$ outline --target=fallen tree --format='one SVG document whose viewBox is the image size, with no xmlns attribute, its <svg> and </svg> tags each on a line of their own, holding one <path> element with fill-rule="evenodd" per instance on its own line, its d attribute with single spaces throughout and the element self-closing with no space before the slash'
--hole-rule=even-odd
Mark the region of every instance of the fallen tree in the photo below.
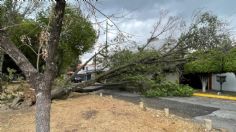
<svg viewBox="0 0 236 132">
<path fill-rule="evenodd" d="M 104 49 L 107 47 L 103 48 L 86 61 L 80 68 L 78 68 L 70 78 L 66 79 L 65 84 L 58 88 L 51 90 L 51 99 L 63 99 L 67 97 L 72 92 L 90 92 L 98 89 L 89 90 L 85 90 L 86 87 L 93 86 L 97 86 L 96 82 L 100 83 L 99 85 L 99 89 L 102 88 L 107 88 L 104 86 L 108 85 L 103 83 L 104 80 L 118 76 L 122 74 L 123 73 L 127 72 L 127 68 L 132 67 L 134 67 L 141 64 L 144 65 L 157 64 L 159 65 L 165 63 L 176 63 L 180 64 L 186 62 L 188 58 L 173 58 L 173 56 L 177 56 L 182 50 L 183 49 L 178 49 L 178 47 L 184 39 L 183 37 L 180 41 L 171 48 L 167 50 L 162 54 L 160 54 L 157 52 L 161 52 L 160 51 L 156 51 L 158 54 L 154 56 L 152 55 L 141 57 L 142 58 L 139 57 L 132 61 L 121 65 L 116 67 L 111 68 L 107 71 L 99 75 L 93 80 L 91 80 L 77 84 L 74 84 L 69 81 L 76 75 L 76 73 L 79 71 L 89 63 L 95 57 Z M 146 51 L 144 50 L 140 51 L 139 52 L 139 53 L 143 53 Z M 187 47 L 182 47 L 185 48 Z M 120 82 L 115 82 L 118 83 Z"/>
<path fill-rule="evenodd" d="M 179 65 L 179 63 L 183 63 L 187 60 L 185 59 L 166 60 L 164 58 L 160 57 L 155 57 L 151 58 L 145 58 L 138 60 L 134 62 L 131 62 L 127 64 L 123 65 L 113 69 L 111 69 L 99 75 L 93 80 L 86 81 L 78 84 L 75 84 L 69 83 L 69 85 L 59 88 L 51 90 L 51 99 L 61 99 L 66 97 L 72 92 L 85 92 L 86 87 L 93 86 L 99 86 L 99 89 L 106 88 L 106 86 L 110 84 L 106 84 L 102 82 L 105 80 L 116 76 L 118 76 L 123 73 L 127 72 L 126 68 L 130 67 L 134 67 L 136 65 L 141 64 L 146 65 L 158 63 L 160 64 L 165 63 L 170 63 L 177 62 Z M 98 89 L 93 89 L 95 90 L 89 90 L 86 92 L 90 92 Z M 99 84 L 99 85 L 95 83 L 98 82 Z M 164 55 L 163 57 L 165 57 Z M 119 83 L 118 81 L 117 83 Z"/>
<path fill-rule="evenodd" d="M 70 83 L 71 78 L 73 78 L 76 73 L 80 70 L 99 53 L 99 52 L 90 58 L 85 64 L 75 71 L 75 72 L 72 76 L 72 77 L 67 79 L 65 84 L 61 87 L 56 89 L 51 90 L 51 99 L 57 99 L 61 98 L 66 97 L 71 93 L 69 92 L 80 92 L 87 91 L 83 88 L 94 85 L 97 82 L 101 83 L 101 85 L 107 85 L 102 83 L 105 80 L 112 77 L 122 75 L 120 74 L 125 73 L 127 72 L 127 68 L 132 67 L 134 67 L 141 64 L 146 65 L 152 64 L 156 64 L 160 65 L 164 63 L 172 63 L 176 62 L 178 63 L 182 63 L 187 60 L 184 58 L 179 58 L 181 59 L 174 57 L 186 47 L 182 47 L 181 51 L 178 48 L 179 44 L 186 39 L 183 37 L 179 42 L 167 48 L 163 46 L 160 50 L 156 51 L 160 53 L 159 56 L 150 56 L 146 57 L 138 58 L 134 60 L 116 67 L 111 68 L 107 71 L 99 75 L 93 80 L 77 84 L 74 84 Z M 161 33 L 157 33 L 157 28 L 159 24 L 159 22 L 158 22 L 156 27 L 152 33 L 150 38 L 147 42 L 139 51 L 141 53 L 145 52 L 145 48 L 150 44 L 150 42 L 154 40 L 154 38 L 158 38 Z M 169 28 L 172 29 L 172 27 L 177 24 L 175 23 L 178 19 L 171 20 L 170 18 L 168 26 L 166 27 L 169 31 Z M 162 31 L 165 33 L 166 29 Z"/>
</svg>

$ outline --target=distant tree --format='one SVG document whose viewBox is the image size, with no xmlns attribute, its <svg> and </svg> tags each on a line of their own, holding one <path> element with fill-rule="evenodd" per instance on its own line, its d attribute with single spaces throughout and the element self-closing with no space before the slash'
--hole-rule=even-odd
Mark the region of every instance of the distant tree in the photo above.
<svg viewBox="0 0 236 132">
<path fill-rule="evenodd" d="M 17 1 L 17 2 L 13 0 L 5 0 L 1 2 L 0 7 L 1 16 L 0 14 L 1 27 L 3 27 L 7 30 L 4 30 L 10 35 L 12 40 L 18 46 L 22 48 L 19 48 L 25 52 L 23 53 L 27 53 L 27 55 L 25 56 L 30 57 L 35 55 L 33 54 L 29 53 L 33 50 L 25 50 L 29 48 L 30 47 L 24 46 L 22 46 L 22 42 L 20 40 L 20 36 L 24 35 L 29 34 L 31 41 L 33 42 L 37 36 L 34 36 L 38 30 L 37 27 L 35 30 L 36 24 L 35 26 L 36 23 L 31 20 L 24 19 L 27 17 L 27 16 L 33 13 L 36 13 L 42 6 L 42 2 L 36 1 L 25 1 L 27 2 L 21 1 Z M 0 51 L 0 68 L 2 72 L 3 65 L 3 61 L 10 61 L 4 59 L 4 52 L 1 51 L 1 48 Z M 31 60 L 35 60 L 35 58 L 33 59 L 29 59 Z"/>
<path fill-rule="evenodd" d="M 63 26 L 60 44 L 59 47 L 59 55 L 61 59 L 60 58 L 59 65 L 59 72 L 61 73 L 65 72 L 65 71 L 68 67 L 73 65 L 73 63 L 78 63 L 78 57 L 89 50 L 93 47 L 97 38 L 96 37 L 96 32 L 93 27 L 90 21 L 86 18 L 85 18 L 80 10 L 73 8 L 73 6 L 67 6 L 67 7 L 65 11 L 65 18 L 64 20 L 65 26 Z"/>
<path fill-rule="evenodd" d="M 225 56 L 223 52 L 218 50 L 210 50 L 212 51 L 202 52 L 196 52 L 191 55 L 192 58 L 193 59 L 184 65 L 184 69 L 185 73 L 197 74 L 201 77 L 200 78 L 202 85 L 203 92 L 207 91 L 206 90 L 207 83 L 209 74 L 214 73 L 220 73 L 224 72 L 224 56 Z"/>
<path fill-rule="evenodd" d="M 38 40 L 41 30 L 42 32 L 42 29 L 39 24 L 33 20 L 27 19 L 24 18 L 21 22 L 19 22 L 20 25 L 16 27 L 12 28 L 9 28 L 8 32 L 12 41 L 23 53 L 36 68 L 37 66 L 37 70 L 39 70 L 38 66 L 36 65 L 42 65 L 43 64 L 41 59 L 39 60 L 37 59 L 37 55 L 41 53 L 38 53 L 39 43 L 39 38 Z"/>
<path fill-rule="evenodd" d="M 187 47 L 188 51 L 206 51 L 214 49 L 230 49 L 231 46 L 232 48 L 232 42 L 230 38 L 230 35 L 226 28 L 226 24 L 220 21 L 218 17 L 208 12 L 204 12 L 204 13 L 197 14 L 197 15 L 194 22 L 190 25 L 189 29 L 186 33 L 182 34 L 180 38 L 179 39 L 180 41 L 183 37 L 185 41 L 181 41 L 181 45 L 184 47 Z"/>
<path fill-rule="evenodd" d="M 72 5 L 67 5 L 65 11 L 65 17 L 64 22 L 63 20 L 64 25 L 62 29 L 61 37 L 58 49 L 58 57 L 60 58 L 58 62 L 59 69 L 58 72 L 61 73 L 65 73 L 67 69 L 76 63 L 78 63 L 78 57 L 89 50 L 94 46 L 96 39 L 96 32 L 91 24 L 88 19 L 84 17 L 82 13 L 79 9 L 75 8 L 74 9 Z M 43 24 L 44 26 L 48 24 L 48 13 L 46 12 L 40 12 L 38 15 L 37 19 L 38 23 Z"/>
<path fill-rule="evenodd" d="M 227 72 L 232 72 L 236 73 L 236 48 L 231 49 L 226 55 L 225 58 L 224 71 Z"/>
<path fill-rule="evenodd" d="M 199 74 L 202 84 L 203 91 L 205 91 L 207 83 L 209 73 L 219 73 L 224 72 L 224 59 L 226 54 L 232 47 L 232 42 L 230 38 L 230 35 L 225 28 L 225 24 L 218 19 L 218 17 L 208 12 L 206 12 L 197 16 L 196 19 L 190 27 L 187 33 L 181 35 L 180 39 L 178 40 L 182 43 L 180 43 L 180 47 L 184 47 L 183 53 L 182 57 L 187 56 L 189 57 L 189 54 L 194 57 L 190 62 L 186 63 L 184 67 L 184 71 L 187 73 Z M 181 41 L 183 39 L 184 37 L 184 41 Z"/>
<path fill-rule="evenodd" d="M 58 74 L 65 73 L 68 68 L 75 65 L 78 61 L 79 56 L 91 49 L 95 43 L 96 37 L 96 32 L 93 27 L 91 23 L 82 15 L 81 11 L 68 5 L 66 8 L 65 13 L 64 25 L 62 28 L 62 33 L 57 55 L 59 59 L 57 63 L 58 63 Z M 18 17 L 16 22 L 18 26 L 9 27 L 7 31 L 10 36 L 10 38 L 13 42 L 23 53 L 29 60 L 37 70 L 43 71 L 44 69 L 45 62 L 42 58 L 42 46 L 39 41 L 39 38 L 42 32 L 47 26 L 49 22 L 48 16 L 50 15 L 50 9 L 40 12 L 37 15 L 36 21 L 27 18 L 21 17 L 22 15 L 16 12 Z M 3 19 L 5 24 L 6 20 Z"/>
<path fill-rule="evenodd" d="M 8 31 L 12 31 L 16 27 L 20 25 L 24 17 L 36 11 L 37 11 L 37 9 L 41 7 L 41 6 L 40 2 L 36 1 L 31 1 L 25 2 L 21 1 L 15 2 L 12 0 L 3 0 L 5 1 L 1 1 L 0 8 L 0 27 L 3 27 L 8 30 L 7 33 L 13 35 Z M 0 83 L 2 80 L 3 62 L 4 60 L 7 61 L 9 61 L 4 59 L 4 54 L 3 50 L 0 47 Z M 21 5 L 24 4 L 24 6 Z M 1 88 L 1 83 L 0 86 Z M 1 30 L 3 30 L 2 28 Z"/>
</svg>

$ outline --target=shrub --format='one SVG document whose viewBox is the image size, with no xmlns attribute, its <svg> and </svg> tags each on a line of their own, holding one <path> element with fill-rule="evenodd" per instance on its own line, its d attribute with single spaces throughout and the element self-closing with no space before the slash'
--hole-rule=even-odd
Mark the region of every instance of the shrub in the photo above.
<svg viewBox="0 0 236 132">
<path fill-rule="evenodd" d="M 150 97 L 157 97 L 174 96 L 178 96 L 187 97 L 192 96 L 193 92 L 194 92 L 193 88 L 189 87 L 191 86 L 185 85 L 177 84 L 169 82 L 163 82 L 159 84 L 155 84 L 157 85 L 149 89 L 145 92 L 144 93 L 145 96 Z"/>
</svg>

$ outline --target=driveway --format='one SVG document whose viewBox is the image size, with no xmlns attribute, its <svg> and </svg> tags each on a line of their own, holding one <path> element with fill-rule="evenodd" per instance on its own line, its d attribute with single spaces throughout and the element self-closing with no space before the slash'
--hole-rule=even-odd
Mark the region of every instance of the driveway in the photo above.
<svg viewBox="0 0 236 132">
<path fill-rule="evenodd" d="M 106 95 L 113 95 L 113 97 L 124 100 L 132 102 L 137 104 L 142 100 L 147 106 L 148 107 L 152 108 L 157 109 L 169 108 L 171 113 L 182 117 L 189 118 L 193 119 L 193 120 L 202 122 L 205 119 L 211 119 L 213 123 L 213 127 L 216 128 L 225 128 L 229 130 L 229 132 L 236 132 L 236 101 L 231 101 L 216 99 L 201 97 L 173 97 L 151 98 L 146 98 L 140 95 L 124 92 L 107 90 L 105 91 L 99 91 L 102 92 Z"/>
<path fill-rule="evenodd" d="M 236 132 L 236 101 L 225 100 L 209 98 L 199 97 L 194 97 L 186 98 L 175 97 L 171 98 L 165 98 L 163 99 L 170 100 L 174 100 L 180 102 L 200 105 L 208 107 L 218 108 L 219 109 L 209 114 L 205 115 L 197 116 L 193 118 L 200 121 L 207 118 L 212 120 L 213 122 L 213 126 L 217 128 L 226 128 L 231 132 Z"/>
</svg>

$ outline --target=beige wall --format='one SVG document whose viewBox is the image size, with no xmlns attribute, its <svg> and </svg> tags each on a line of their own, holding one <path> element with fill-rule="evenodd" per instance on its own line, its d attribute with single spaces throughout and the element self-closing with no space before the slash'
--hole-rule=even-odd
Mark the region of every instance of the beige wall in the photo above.
<svg viewBox="0 0 236 132">
<path fill-rule="evenodd" d="M 226 82 L 223 83 L 222 87 L 223 91 L 232 91 L 236 92 L 236 78 L 234 74 L 235 73 L 225 73 L 220 75 L 226 75 Z M 216 81 L 216 76 L 219 74 L 213 74 L 212 77 L 212 89 L 215 90 L 220 90 L 220 83 Z"/>
</svg>

